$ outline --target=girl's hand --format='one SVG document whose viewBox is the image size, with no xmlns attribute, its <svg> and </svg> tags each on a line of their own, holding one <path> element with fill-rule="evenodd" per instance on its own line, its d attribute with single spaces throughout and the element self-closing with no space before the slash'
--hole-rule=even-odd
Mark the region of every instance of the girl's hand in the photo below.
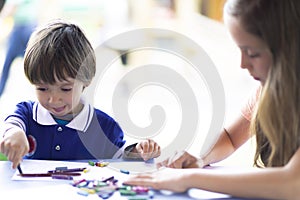
<svg viewBox="0 0 300 200">
<path fill-rule="evenodd" d="M 156 142 L 150 139 L 147 139 L 147 140 L 139 142 L 136 146 L 135 148 L 136 152 L 140 154 L 140 155 L 145 161 L 151 159 L 151 158 L 155 158 L 159 156 L 160 156 L 161 152 L 160 147 Z"/>
<path fill-rule="evenodd" d="M 131 185 L 150 187 L 154 189 L 161 190 L 167 190 L 175 192 L 184 192 L 188 189 L 189 189 L 188 185 L 189 181 L 188 179 L 190 178 L 184 169 L 176 169 L 166 168 L 159 171 L 153 173 L 149 173 L 132 176 L 127 180 L 123 182 L 124 184 Z"/>
<path fill-rule="evenodd" d="M 182 152 L 175 152 L 175 154 L 174 155 L 159 163 L 157 163 L 157 167 L 160 168 L 160 167 L 179 168 L 202 168 L 203 166 L 203 162 L 202 164 L 198 162 L 199 160 L 197 158 L 185 151 L 180 151 Z"/>
<path fill-rule="evenodd" d="M 13 163 L 12 166 L 14 170 L 22 160 L 23 156 L 27 154 L 29 150 L 29 144 L 26 137 L 25 133 L 20 129 L 16 128 L 12 128 L 6 132 L 4 137 L 0 143 L 0 151 L 7 156 L 8 160 L 9 160 Z"/>
</svg>

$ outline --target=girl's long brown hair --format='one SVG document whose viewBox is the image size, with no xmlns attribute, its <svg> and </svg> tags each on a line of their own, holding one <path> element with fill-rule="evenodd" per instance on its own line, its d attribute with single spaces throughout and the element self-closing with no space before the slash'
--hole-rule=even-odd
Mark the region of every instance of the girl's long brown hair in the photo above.
<svg viewBox="0 0 300 200">
<path fill-rule="evenodd" d="M 288 162 L 300 145 L 300 0 L 227 0 L 224 10 L 224 13 L 238 18 L 245 29 L 250 33 L 262 39 L 267 45 L 273 57 L 273 62 L 269 72 L 268 77 L 262 91 L 260 99 L 255 113 L 253 113 L 253 118 L 251 122 L 251 132 L 256 135 L 257 146 L 254 161 L 255 165 L 261 167 L 265 166 L 269 167 L 282 166 L 288 163 Z"/>
</svg>

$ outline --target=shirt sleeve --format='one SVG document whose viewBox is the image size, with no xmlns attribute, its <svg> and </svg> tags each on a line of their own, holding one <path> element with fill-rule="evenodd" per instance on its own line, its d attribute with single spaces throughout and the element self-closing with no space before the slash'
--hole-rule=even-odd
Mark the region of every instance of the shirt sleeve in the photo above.
<svg viewBox="0 0 300 200">
<path fill-rule="evenodd" d="M 21 102 L 16 105 L 15 109 L 12 114 L 8 115 L 4 121 L 4 123 L 3 127 L 1 131 L 3 136 L 4 136 L 6 132 L 12 128 L 17 128 L 15 127 L 22 129 L 25 133 L 27 128 L 26 124 L 28 117 L 32 116 L 32 108 L 33 102 L 29 101 L 27 102 Z"/>
</svg>

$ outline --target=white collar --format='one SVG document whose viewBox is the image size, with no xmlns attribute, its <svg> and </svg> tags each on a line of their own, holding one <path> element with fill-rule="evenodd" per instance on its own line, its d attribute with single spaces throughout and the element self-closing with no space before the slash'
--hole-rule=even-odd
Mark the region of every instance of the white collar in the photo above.
<svg viewBox="0 0 300 200">
<path fill-rule="evenodd" d="M 73 129 L 85 132 L 89 126 L 92 120 L 93 114 L 93 108 L 90 104 L 83 100 L 80 101 L 84 104 L 84 106 L 81 112 L 71 121 L 66 126 Z M 44 108 L 39 102 L 35 102 L 33 106 L 33 120 L 42 125 L 57 125 L 57 123 L 53 118 L 49 111 Z"/>
</svg>

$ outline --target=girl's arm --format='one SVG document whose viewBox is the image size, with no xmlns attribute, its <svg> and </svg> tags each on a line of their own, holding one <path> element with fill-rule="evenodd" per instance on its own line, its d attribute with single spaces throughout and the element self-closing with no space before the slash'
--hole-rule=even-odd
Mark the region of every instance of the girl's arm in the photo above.
<svg viewBox="0 0 300 200">
<path fill-rule="evenodd" d="M 203 167 L 203 166 L 218 162 L 228 157 L 251 137 L 249 130 L 250 122 L 241 115 L 234 121 L 232 125 L 227 128 L 222 130 L 218 139 L 209 151 L 200 159 L 192 155 L 187 152 L 181 152 L 177 153 L 171 157 L 157 164 L 159 167 L 164 166 L 174 168 L 190 168 Z"/>
<path fill-rule="evenodd" d="M 183 192 L 191 188 L 197 188 L 220 193 L 228 194 L 235 197 L 256 198 L 279 199 L 298 199 L 300 195 L 300 148 L 294 155 L 288 164 L 283 167 L 266 168 L 248 172 L 222 173 L 206 169 L 164 169 L 151 174 L 145 174 L 132 177 L 123 183 L 133 185 L 149 186 L 155 189 L 160 189 L 169 190 L 177 192 Z"/>
<path fill-rule="evenodd" d="M 250 122 L 241 115 L 229 126 L 230 127 L 225 128 L 221 131 L 220 135 L 217 141 L 213 146 L 209 152 L 202 158 L 204 167 L 206 165 L 207 165 L 218 162 L 228 157 L 247 141 L 251 136 L 249 129 L 250 125 Z"/>
<path fill-rule="evenodd" d="M 194 172 L 186 177 L 190 177 L 190 182 L 189 188 L 194 187 L 217 192 L 230 194 L 230 195 L 239 197 L 258 198 L 283 199 L 295 199 L 299 198 L 300 194 L 300 189 L 299 191 L 300 183 L 300 148 L 294 155 L 290 161 L 286 166 L 282 167 L 267 168 L 258 170 L 259 171 L 245 173 L 227 174 L 207 173 L 203 171 Z"/>
</svg>

